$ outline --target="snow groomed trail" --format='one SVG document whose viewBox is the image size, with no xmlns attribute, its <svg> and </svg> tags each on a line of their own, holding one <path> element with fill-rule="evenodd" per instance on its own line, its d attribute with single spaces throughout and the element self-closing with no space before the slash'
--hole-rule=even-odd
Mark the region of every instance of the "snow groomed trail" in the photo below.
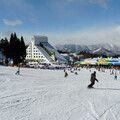
<svg viewBox="0 0 120 120">
<path fill-rule="evenodd" d="M 114 76 L 109 74 L 111 73 L 107 69 L 106 72 L 102 72 L 96 71 L 97 79 L 98 77 L 99 82 L 94 85 L 94 89 L 87 89 L 87 86 L 90 82 L 90 78 L 91 72 L 85 68 L 78 72 L 78 76 L 68 71 L 68 77 L 65 79 L 63 70 L 44 70 L 36 69 L 20 68 L 20 75 L 14 75 L 18 68 L 6 67 L 0 66 L 0 120 L 120 120 L 120 75 L 118 71 L 118 79 L 114 81 Z M 93 71 L 96 69 L 92 69 L 92 73 Z"/>
</svg>

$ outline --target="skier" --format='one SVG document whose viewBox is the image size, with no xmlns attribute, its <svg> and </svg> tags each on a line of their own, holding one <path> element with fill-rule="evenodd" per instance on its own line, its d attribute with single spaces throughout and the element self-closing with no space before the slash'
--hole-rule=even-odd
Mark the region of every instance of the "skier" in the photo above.
<svg viewBox="0 0 120 120">
<path fill-rule="evenodd" d="M 19 69 L 18 72 L 17 70 L 15 74 L 17 75 L 18 74 L 19 75 L 20 74 Z"/>
<path fill-rule="evenodd" d="M 20 75 L 20 67 L 18 67 L 18 69 L 15 74 L 18 75 Z"/>
<path fill-rule="evenodd" d="M 79 75 L 77 74 L 79 73 L 75 72 L 76 75 Z"/>
<path fill-rule="evenodd" d="M 115 73 L 114 80 L 117 80 L 117 73 Z"/>
<path fill-rule="evenodd" d="M 69 74 L 65 71 L 67 70 L 64 70 L 64 77 L 67 77 L 68 75 Z"/>
<path fill-rule="evenodd" d="M 112 76 L 114 73 L 114 68 L 112 71 Z"/>
<path fill-rule="evenodd" d="M 96 72 L 94 71 L 95 72 L 91 74 L 91 79 L 90 77 L 91 84 L 88 85 L 88 88 L 93 88 L 94 83 L 95 85 L 95 79 L 98 83 L 98 80 L 96 78 Z"/>
<path fill-rule="evenodd" d="M 70 68 L 70 72 L 73 73 L 72 68 Z"/>
</svg>

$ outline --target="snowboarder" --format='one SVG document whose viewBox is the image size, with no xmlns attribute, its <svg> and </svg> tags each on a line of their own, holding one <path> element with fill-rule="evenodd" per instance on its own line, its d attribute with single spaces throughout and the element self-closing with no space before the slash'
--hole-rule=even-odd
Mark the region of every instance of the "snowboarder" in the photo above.
<svg viewBox="0 0 120 120">
<path fill-rule="evenodd" d="M 64 77 L 67 77 L 68 75 L 69 74 L 65 71 L 67 70 L 64 70 Z"/>
<path fill-rule="evenodd" d="M 91 79 L 90 77 L 91 84 L 88 85 L 88 88 L 93 88 L 94 83 L 95 85 L 95 79 L 98 83 L 98 80 L 96 78 L 96 72 L 94 71 L 95 72 L 91 74 Z"/>
</svg>

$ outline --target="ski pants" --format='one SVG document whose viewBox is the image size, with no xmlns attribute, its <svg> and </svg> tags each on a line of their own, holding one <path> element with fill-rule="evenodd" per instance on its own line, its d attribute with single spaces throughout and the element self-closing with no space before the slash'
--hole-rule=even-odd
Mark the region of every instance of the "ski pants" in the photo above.
<svg viewBox="0 0 120 120">
<path fill-rule="evenodd" d="M 87 86 L 90 87 L 94 87 L 92 86 L 96 83 L 94 82 L 90 82 L 92 83 Z"/>
</svg>

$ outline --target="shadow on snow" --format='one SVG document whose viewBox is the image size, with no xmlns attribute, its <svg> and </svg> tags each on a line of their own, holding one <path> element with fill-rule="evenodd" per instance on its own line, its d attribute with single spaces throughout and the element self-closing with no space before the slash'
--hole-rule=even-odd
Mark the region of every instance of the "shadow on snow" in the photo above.
<svg viewBox="0 0 120 120">
<path fill-rule="evenodd" d="M 93 89 L 100 90 L 120 90 L 120 89 L 114 88 L 95 88 Z"/>
</svg>

